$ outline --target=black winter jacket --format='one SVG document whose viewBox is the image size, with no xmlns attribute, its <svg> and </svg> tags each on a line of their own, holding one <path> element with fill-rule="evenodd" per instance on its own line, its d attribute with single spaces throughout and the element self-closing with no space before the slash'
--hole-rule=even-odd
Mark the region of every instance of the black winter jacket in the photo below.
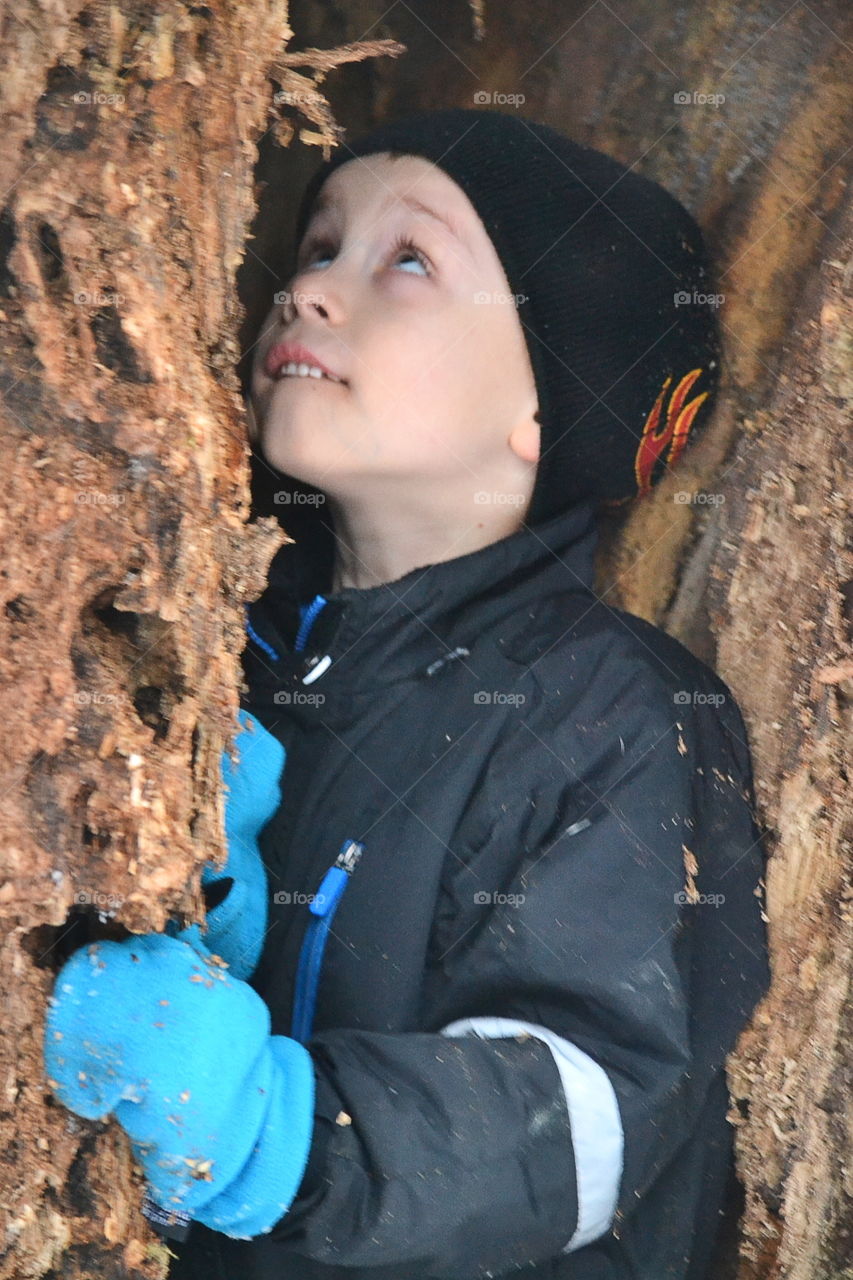
<svg viewBox="0 0 853 1280">
<path fill-rule="evenodd" d="M 393 583 L 321 596 L 300 567 L 299 541 L 279 551 L 266 593 L 250 610 L 246 705 L 287 747 L 282 805 L 261 836 L 271 893 L 270 932 L 252 984 L 269 1005 L 274 1033 L 303 1038 L 315 1061 L 317 1088 L 314 1145 L 298 1197 L 272 1233 L 242 1242 L 194 1224 L 170 1275 L 183 1280 L 463 1280 L 507 1274 L 565 1280 L 706 1280 L 731 1175 L 732 1137 L 723 1062 L 769 983 L 762 887 L 764 858 L 753 810 L 751 767 L 743 719 L 727 686 L 675 639 L 594 595 L 595 510 L 587 504 L 472 553 L 411 572 Z M 318 925 L 309 904 L 341 851 L 347 852 L 346 883 L 331 924 Z"/>
</svg>

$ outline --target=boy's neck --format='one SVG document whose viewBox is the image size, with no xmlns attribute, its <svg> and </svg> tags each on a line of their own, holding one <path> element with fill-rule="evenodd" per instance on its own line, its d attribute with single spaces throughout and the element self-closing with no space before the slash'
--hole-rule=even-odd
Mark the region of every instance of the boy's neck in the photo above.
<svg viewBox="0 0 853 1280">
<path fill-rule="evenodd" d="M 330 499 L 335 535 L 335 553 L 331 587 L 332 594 L 346 588 L 365 589 L 398 580 L 416 568 L 453 559 L 476 551 L 518 531 L 529 504 L 517 505 L 484 504 L 473 507 L 469 522 L 447 520 L 443 513 L 426 515 L 419 521 L 417 511 L 407 511 L 405 519 L 393 520 L 386 506 L 377 518 L 376 511 L 344 509 Z"/>
</svg>

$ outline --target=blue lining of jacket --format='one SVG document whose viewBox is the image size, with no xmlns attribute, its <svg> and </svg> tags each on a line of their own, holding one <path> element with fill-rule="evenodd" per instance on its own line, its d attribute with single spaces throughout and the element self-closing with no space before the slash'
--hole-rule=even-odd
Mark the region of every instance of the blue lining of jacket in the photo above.
<svg viewBox="0 0 853 1280">
<path fill-rule="evenodd" d="M 335 863 L 325 873 L 317 893 L 309 904 L 311 915 L 300 950 L 291 1025 L 291 1037 L 305 1045 L 311 1036 L 324 951 L 333 918 L 350 877 L 365 847 L 358 842 L 347 838 L 342 845 Z M 303 651 L 314 621 L 328 600 L 318 593 L 309 604 L 299 606 L 300 624 L 294 646 L 295 651 Z M 250 638 L 275 661 L 279 659 L 278 653 L 255 630 L 251 623 L 248 605 L 245 612 L 245 627 Z"/>
</svg>

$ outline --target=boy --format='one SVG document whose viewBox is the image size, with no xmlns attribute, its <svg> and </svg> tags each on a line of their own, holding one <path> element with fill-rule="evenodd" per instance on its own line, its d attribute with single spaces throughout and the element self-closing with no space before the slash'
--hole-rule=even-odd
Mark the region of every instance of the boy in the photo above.
<svg viewBox="0 0 853 1280">
<path fill-rule="evenodd" d="M 64 1062 L 48 1061 L 64 1101 L 90 1116 L 112 1109 L 134 1138 L 158 1202 L 194 1218 L 170 1276 L 210 1280 L 465 1279 L 506 1274 L 586 1280 L 707 1280 L 733 1160 L 724 1061 L 769 983 L 760 883 L 763 867 L 744 724 L 728 688 L 672 637 L 594 596 L 595 504 L 643 495 L 680 454 L 692 424 L 707 417 L 718 367 L 701 234 L 686 211 L 660 187 L 544 126 L 496 112 L 450 108 L 395 122 L 342 149 L 311 180 L 299 214 L 299 264 L 287 302 L 274 308 L 259 340 L 252 380 L 252 432 L 269 464 L 327 499 L 313 514 L 314 530 L 281 549 L 247 623 L 244 796 L 232 794 L 227 874 L 204 942 L 232 966 L 218 974 L 196 932 L 104 945 L 80 975 L 64 969 L 47 1033 L 60 1030 Z M 144 1027 L 152 987 L 181 1009 L 180 1031 L 166 1020 L 159 1040 Z M 246 892 L 260 843 L 269 893 Z M 194 1088 L 205 1098 L 197 1113 L 162 1114 Z M 219 928 L 215 916 L 242 887 L 246 907 Z M 81 1063 L 97 1098 L 82 1099 L 72 1070 Z"/>
</svg>

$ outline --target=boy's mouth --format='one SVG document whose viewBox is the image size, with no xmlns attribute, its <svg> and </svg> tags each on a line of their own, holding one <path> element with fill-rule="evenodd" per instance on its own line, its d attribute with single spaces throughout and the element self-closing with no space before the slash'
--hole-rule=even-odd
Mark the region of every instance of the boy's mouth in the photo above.
<svg viewBox="0 0 853 1280">
<path fill-rule="evenodd" d="M 308 377 L 318 380 L 327 380 L 347 385 L 346 380 L 336 374 L 307 348 L 296 342 L 285 342 L 274 345 L 270 350 L 264 362 L 264 369 L 268 377 L 277 381 L 287 377 Z"/>
</svg>

